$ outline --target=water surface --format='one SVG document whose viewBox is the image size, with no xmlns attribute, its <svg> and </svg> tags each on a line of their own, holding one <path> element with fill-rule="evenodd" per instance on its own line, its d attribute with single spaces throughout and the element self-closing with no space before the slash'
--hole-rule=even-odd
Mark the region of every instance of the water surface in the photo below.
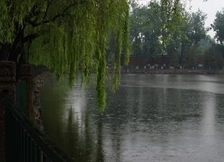
<svg viewBox="0 0 224 162">
<path fill-rule="evenodd" d="M 135 75 L 130 74 L 122 76 L 120 89 L 115 94 L 108 92 L 108 105 L 104 113 L 100 114 L 97 109 L 94 92 L 94 85 L 87 90 L 77 82 L 72 89 L 69 89 L 65 81 L 56 83 L 54 78 L 49 78 L 42 89 L 41 95 L 42 111 L 43 120 L 46 133 L 68 154 L 79 162 L 86 162 L 90 161 L 99 162 L 167 162 L 224 162 L 224 76 L 188 75 Z"/>
</svg>

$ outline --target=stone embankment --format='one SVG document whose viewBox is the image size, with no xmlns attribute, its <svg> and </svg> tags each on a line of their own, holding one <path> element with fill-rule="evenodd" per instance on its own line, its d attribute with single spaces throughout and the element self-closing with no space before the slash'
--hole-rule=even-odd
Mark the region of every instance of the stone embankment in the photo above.
<svg viewBox="0 0 224 162">
<path fill-rule="evenodd" d="M 185 69 L 157 69 L 159 70 L 155 69 L 134 69 L 130 70 L 125 70 L 121 71 L 124 73 L 137 74 L 215 74 L 219 75 L 224 74 L 224 70 L 201 70 L 191 69 L 193 70 Z"/>
<path fill-rule="evenodd" d="M 44 128 L 43 125 L 41 117 L 41 113 L 40 96 L 40 90 L 43 85 L 45 80 L 50 74 L 49 72 L 44 72 L 36 76 L 33 80 L 34 84 L 33 93 L 33 105 L 34 119 L 34 123 L 42 132 Z"/>
</svg>

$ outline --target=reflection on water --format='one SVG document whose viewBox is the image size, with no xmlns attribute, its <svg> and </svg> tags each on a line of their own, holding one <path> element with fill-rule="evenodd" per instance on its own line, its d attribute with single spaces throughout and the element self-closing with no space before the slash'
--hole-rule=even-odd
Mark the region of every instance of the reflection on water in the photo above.
<svg viewBox="0 0 224 162">
<path fill-rule="evenodd" d="M 68 88 L 66 82 L 62 81 L 57 84 L 52 77 L 46 83 L 41 93 L 42 113 L 44 124 L 47 134 L 64 150 L 71 156 L 78 161 L 110 162 L 136 161 L 145 162 L 149 161 L 172 162 L 222 162 L 224 158 L 224 77 L 220 76 L 186 75 L 123 75 L 119 91 L 115 94 L 108 92 L 108 105 L 105 113 L 101 114 L 97 111 L 94 92 L 94 86 L 87 90 L 78 83 L 71 89 Z"/>
</svg>

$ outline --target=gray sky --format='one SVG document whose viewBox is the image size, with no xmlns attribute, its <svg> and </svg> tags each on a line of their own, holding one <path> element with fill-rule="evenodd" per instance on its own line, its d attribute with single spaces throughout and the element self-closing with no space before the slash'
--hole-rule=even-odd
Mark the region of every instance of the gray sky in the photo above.
<svg viewBox="0 0 224 162">
<path fill-rule="evenodd" d="M 207 13 L 207 18 L 205 23 L 205 27 L 209 27 L 213 22 L 215 18 L 215 15 L 217 11 L 221 11 L 224 7 L 224 0 L 208 0 L 205 2 L 202 1 L 204 0 L 184 0 L 182 1 L 187 2 L 187 9 L 190 11 L 194 12 L 198 10 L 198 9 L 202 10 L 206 15 Z M 151 1 L 149 0 L 139 0 L 137 1 L 141 4 L 146 4 Z M 214 36 L 214 32 L 212 31 L 209 32 L 209 33 L 212 37 Z"/>
</svg>

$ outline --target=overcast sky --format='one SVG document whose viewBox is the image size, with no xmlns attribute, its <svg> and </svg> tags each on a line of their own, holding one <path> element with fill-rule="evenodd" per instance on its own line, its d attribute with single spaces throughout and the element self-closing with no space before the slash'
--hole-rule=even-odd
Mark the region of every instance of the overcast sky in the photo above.
<svg viewBox="0 0 224 162">
<path fill-rule="evenodd" d="M 205 24 L 206 27 L 209 27 L 213 22 L 215 18 L 215 15 L 217 11 L 221 11 L 224 7 L 224 0 L 208 0 L 205 2 L 202 1 L 204 0 L 184 0 L 182 1 L 187 2 L 187 8 L 188 10 L 191 9 L 190 11 L 194 12 L 198 10 L 198 9 L 202 10 L 206 15 L 207 13 L 207 18 Z M 150 0 L 138 0 L 140 4 L 146 4 L 150 2 Z M 212 37 L 214 36 L 214 32 L 212 31 L 209 32 L 209 33 Z"/>
</svg>

